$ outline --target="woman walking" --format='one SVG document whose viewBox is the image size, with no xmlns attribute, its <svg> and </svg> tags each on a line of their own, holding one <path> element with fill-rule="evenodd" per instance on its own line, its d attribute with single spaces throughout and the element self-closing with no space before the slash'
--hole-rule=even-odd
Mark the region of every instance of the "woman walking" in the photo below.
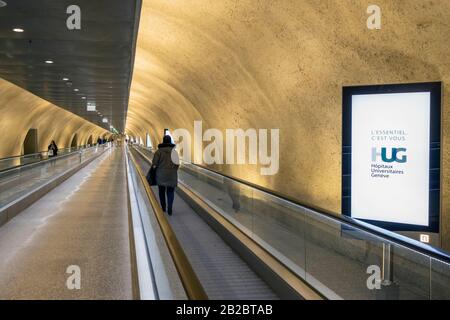
<svg viewBox="0 0 450 320">
<path fill-rule="evenodd" d="M 52 140 L 50 145 L 48 147 L 48 153 L 49 157 L 55 157 L 57 156 L 58 148 L 54 140 Z"/>
<path fill-rule="evenodd" d="M 179 157 L 174 144 L 171 143 L 171 137 L 167 135 L 163 139 L 163 144 L 158 145 L 158 149 L 155 153 L 153 158 L 152 165 L 156 170 L 156 182 L 158 186 L 161 206 L 165 213 L 167 208 L 168 215 L 172 215 L 172 210 L 175 192 L 175 188 L 177 187 L 178 177 L 177 173 L 179 166 Z M 165 200 L 167 195 L 167 201 Z"/>
</svg>

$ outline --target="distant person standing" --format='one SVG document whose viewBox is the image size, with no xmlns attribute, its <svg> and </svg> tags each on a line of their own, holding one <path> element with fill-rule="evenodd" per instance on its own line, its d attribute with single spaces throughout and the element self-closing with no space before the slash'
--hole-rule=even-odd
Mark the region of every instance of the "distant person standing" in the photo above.
<svg viewBox="0 0 450 320">
<path fill-rule="evenodd" d="M 57 156 L 58 148 L 54 140 L 52 140 L 50 145 L 48 147 L 48 153 L 49 157 L 55 157 Z"/>
<path fill-rule="evenodd" d="M 163 139 L 163 143 L 158 145 L 158 149 L 155 153 L 153 158 L 152 165 L 156 170 L 156 182 L 158 186 L 161 206 L 165 213 L 167 208 L 168 215 L 172 215 L 172 210 L 175 192 L 175 188 L 177 187 L 178 177 L 177 173 L 179 166 L 179 159 L 177 151 L 175 149 L 175 144 L 171 143 L 171 137 L 166 135 Z M 167 203 L 166 200 L 166 194 L 167 196 Z"/>
</svg>

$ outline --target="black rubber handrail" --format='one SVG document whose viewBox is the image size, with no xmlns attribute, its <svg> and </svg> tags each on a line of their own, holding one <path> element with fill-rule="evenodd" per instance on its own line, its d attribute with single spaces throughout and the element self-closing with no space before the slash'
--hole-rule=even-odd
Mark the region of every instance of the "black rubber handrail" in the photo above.
<svg viewBox="0 0 450 320">
<path fill-rule="evenodd" d="M 286 201 L 305 208 L 318 214 L 323 215 L 333 220 L 350 225 L 351 226 L 379 237 L 385 238 L 386 240 L 403 246 L 412 250 L 450 264 L 450 254 L 444 251 L 422 243 L 404 236 L 398 234 L 358 220 L 345 216 L 306 202 L 300 202 L 299 200 L 275 191 L 229 175 L 225 174 L 213 169 L 195 163 L 185 162 L 237 182 Z M 142 148 L 146 150 L 150 150 L 146 148 Z"/>
</svg>

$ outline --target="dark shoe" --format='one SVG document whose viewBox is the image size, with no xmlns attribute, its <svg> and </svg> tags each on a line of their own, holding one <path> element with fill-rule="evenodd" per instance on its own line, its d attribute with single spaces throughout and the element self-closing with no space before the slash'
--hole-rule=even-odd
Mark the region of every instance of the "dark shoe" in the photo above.
<svg viewBox="0 0 450 320">
<path fill-rule="evenodd" d="M 166 212 L 166 208 L 162 208 L 162 211 L 165 212 Z"/>
<path fill-rule="evenodd" d="M 168 214 L 170 216 L 172 216 L 172 211 L 173 210 L 169 209 Z"/>
</svg>

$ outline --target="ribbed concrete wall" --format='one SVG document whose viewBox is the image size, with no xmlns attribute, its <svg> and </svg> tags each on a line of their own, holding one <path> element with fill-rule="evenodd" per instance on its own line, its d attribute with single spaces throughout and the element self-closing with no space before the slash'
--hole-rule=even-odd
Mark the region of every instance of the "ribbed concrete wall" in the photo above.
<svg viewBox="0 0 450 320">
<path fill-rule="evenodd" d="M 127 123 L 127 133 L 144 138 L 147 132 L 159 140 L 164 128 L 185 128 L 192 130 L 194 120 L 203 120 L 205 128 L 280 128 L 280 172 L 274 177 L 262 177 L 255 166 L 223 166 L 220 170 L 336 212 L 340 212 L 341 182 L 341 131 L 342 87 L 348 85 L 436 81 L 443 81 L 446 85 L 450 79 L 450 49 L 449 32 L 450 1 L 434 0 L 378 0 L 374 2 L 382 8 L 382 30 L 371 31 L 366 26 L 368 1 L 359 0 L 278 0 L 268 1 L 246 0 L 201 0 L 195 1 L 173 0 L 144 0 L 143 5 Z M 450 249 L 450 169 L 449 111 L 450 89 L 445 85 L 443 112 L 444 141 L 443 186 L 443 229 L 446 247 Z"/>
<path fill-rule="evenodd" d="M 77 139 L 78 145 L 85 145 L 92 134 L 94 143 L 99 136 L 108 132 L 76 115 L 46 101 L 15 85 L 0 78 L 0 158 L 19 155 L 21 154 L 24 140 L 29 129 L 33 128 L 37 129 L 38 137 L 38 151 L 45 151 L 52 140 L 55 140 L 59 148 L 70 147 L 74 135 L 77 134 Z"/>
</svg>

